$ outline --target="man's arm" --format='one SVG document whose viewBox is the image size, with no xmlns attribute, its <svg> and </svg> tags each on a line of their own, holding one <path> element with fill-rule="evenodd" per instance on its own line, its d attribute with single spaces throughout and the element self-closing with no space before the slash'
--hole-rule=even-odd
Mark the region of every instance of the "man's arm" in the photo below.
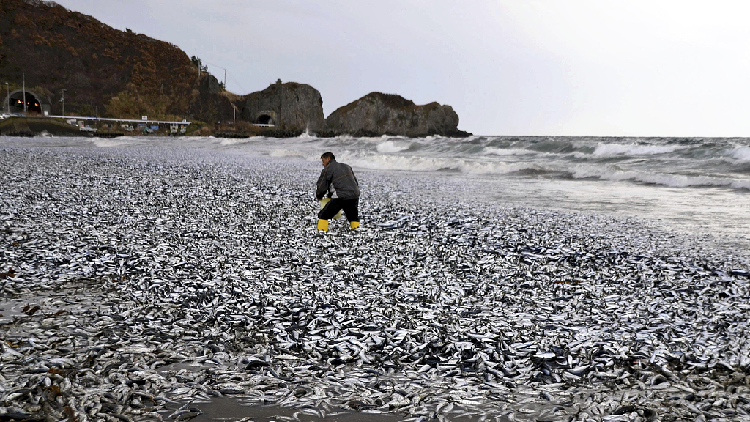
<svg viewBox="0 0 750 422">
<path fill-rule="evenodd" d="M 326 179 L 327 173 L 325 167 L 322 171 L 320 176 L 317 182 L 316 195 L 316 200 L 321 200 L 327 194 L 328 190 L 328 183 Z"/>
</svg>

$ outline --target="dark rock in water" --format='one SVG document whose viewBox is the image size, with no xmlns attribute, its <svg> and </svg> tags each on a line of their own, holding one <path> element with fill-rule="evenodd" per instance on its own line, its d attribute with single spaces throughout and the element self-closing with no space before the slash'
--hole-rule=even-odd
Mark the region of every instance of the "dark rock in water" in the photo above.
<svg viewBox="0 0 750 422">
<path fill-rule="evenodd" d="M 248 138 L 250 134 L 235 132 L 217 132 L 215 135 L 216 138 Z"/>
<path fill-rule="evenodd" d="M 299 137 L 304 131 L 299 129 L 285 130 L 273 129 L 270 128 L 262 130 L 257 135 L 270 138 L 290 138 Z"/>
<path fill-rule="evenodd" d="M 457 113 L 449 105 L 441 105 L 435 102 L 420 106 L 415 105 L 412 101 L 396 95 L 373 92 L 353 102 L 334 111 L 326 120 L 327 130 L 357 136 L 370 136 L 395 135 L 417 137 L 434 135 L 453 136 L 466 136 L 470 134 L 457 130 L 459 119 Z"/>
<path fill-rule="evenodd" d="M 261 91 L 248 94 L 241 103 L 242 113 L 242 118 L 250 123 L 274 125 L 277 130 L 297 130 L 302 131 L 323 129 L 325 124 L 324 115 L 322 105 L 323 101 L 320 92 L 311 86 L 294 82 L 283 83 L 279 81 Z"/>
</svg>

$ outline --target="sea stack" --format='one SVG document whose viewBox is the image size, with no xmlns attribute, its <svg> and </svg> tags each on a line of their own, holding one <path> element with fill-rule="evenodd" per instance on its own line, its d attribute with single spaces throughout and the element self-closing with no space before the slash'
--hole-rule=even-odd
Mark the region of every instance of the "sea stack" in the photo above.
<svg viewBox="0 0 750 422">
<path fill-rule="evenodd" d="M 251 123 L 272 125 L 281 130 L 317 130 L 323 128 L 325 123 L 322 105 L 323 101 L 320 92 L 316 89 L 309 85 L 292 82 L 282 83 L 280 80 L 261 91 L 248 94 L 242 104 L 242 113 L 243 119 Z"/>
<path fill-rule="evenodd" d="M 326 120 L 327 128 L 330 131 L 357 136 L 373 136 L 390 135 L 416 137 L 435 135 L 452 136 L 466 136 L 470 134 L 457 130 L 459 118 L 451 106 L 439 104 L 435 102 L 419 106 L 412 101 L 398 95 L 373 92 L 353 102 L 334 111 Z"/>
</svg>

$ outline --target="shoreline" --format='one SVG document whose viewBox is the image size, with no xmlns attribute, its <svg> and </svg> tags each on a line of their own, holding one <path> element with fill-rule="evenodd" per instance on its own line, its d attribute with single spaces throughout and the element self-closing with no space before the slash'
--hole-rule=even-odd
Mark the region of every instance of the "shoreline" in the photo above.
<svg viewBox="0 0 750 422">
<path fill-rule="evenodd" d="M 647 227 L 634 220 L 464 201 L 434 193 L 462 185 L 450 178 L 367 172 L 362 206 L 363 230 L 352 233 L 333 221 L 330 235 L 318 235 L 314 229 L 316 203 L 309 198 L 318 166 L 259 157 L 235 157 L 228 153 L 154 147 L 105 150 L 26 147 L 2 148 L 0 234 L 5 259 L 15 272 L 2 276 L 3 300 L 30 306 L 1 325 L 3 361 L 2 408 L 24 407 L 29 414 L 64 415 L 66 405 L 81 415 L 153 420 L 177 401 L 243 395 L 252 400 L 319 410 L 343 404 L 354 412 L 339 417 L 356 421 L 364 409 L 387 412 L 385 418 L 499 419 L 534 420 L 612 416 L 697 418 L 696 405 L 725 401 L 698 413 L 739 417 L 748 414 L 746 336 L 747 257 L 727 255 L 694 239 Z M 182 367 L 159 371 L 170 364 L 198 364 L 195 371 Z M 207 411 L 194 420 L 211 420 Z"/>
<path fill-rule="evenodd" d="M 125 137 L 113 139 L 79 137 L 67 138 L 5 138 L 0 144 L 11 146 L 49 147 L 124 148 L 165 147 L 174 150 L 204 150 L 211 154 L 228 156 L 280 158 L 287 162 L 298 161 L 304 166 L 324 148 L 350 151 L 342 157 L 358 171 L 388 174 L 403 174 L 415 180 L 423 180 L 431 196 L 454 196 L 466 202 L 493 204 L 500 207 L 514 207 L 611 216 L 619 220 L 632 219 L 648 226 L 694 238 L 693 242 L 712 243 L 723 249 L 735 249 L 741 254 L 750 249 L 750 213 L 750 197 L 742 190 L 738 191 L 725 187 L 681 188 L 615 179 L 595 179 L 538 176 L 526 177 L 503 173 L 484 173 L 481 161 L 461 160 L 457 164 L 441 155 L 389 155 L 395 144 L 400 143 L 396 149 L 409 145 L 417 151 L 435 145 L 431 141 L 382 138 L 354 139 L 350 138 L 333 140 L 314 138 L 271 139 L 267 138 L 231 139 L 204 137 Z M 445 186 L 454 192 L 435 188 L 439 182 L 426 182 L 430 179 L 439 180 L 445 177 L 462 181 Z M 463 142 L 449 146 L 450 150 L 463 147 Z M 530 163 L 522 165 L 534 169 L 538 164 Z M 419 191 L 412 190 L 411 195 L 421 195 Z M 379 153 L 382 146 L 386 153 Z"/>
</svg>

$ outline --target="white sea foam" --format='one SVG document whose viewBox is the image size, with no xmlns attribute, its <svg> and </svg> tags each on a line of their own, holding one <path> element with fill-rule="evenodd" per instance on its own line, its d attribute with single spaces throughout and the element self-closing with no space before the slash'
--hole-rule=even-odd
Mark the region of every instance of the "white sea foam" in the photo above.
<svg viewBox="0 0 750 422">
<path fill-rule="evenodd" d="M 593 153 L 594 156 L 615 156 L 620 155 L 637 156 L 663 154 L 673 152 L 679 148 L 675 146 L 639 145 L 629 144 L 605 144 L 599 143 Z"/>
<path fill-rule="evenodd" d="M 526 155 L 535 154 L 536 152 L 528 149 L 512 148 L 503 148 L 485 147 L 483 152 L 488 155 L 505 156 Z"/>
<path fill-rule="evenodd" d="M 92 142 L 96 147 L 103 148 L 109 148 L 114 147 L 125 146 L 140 143 L 138 139 L 134 137 L 130 137 L 106 138 L 101 138 L 93 137 L 95 138 L 90 138 Z"/>
<path fill-rule="evenodd" d="M 675 174 L 658 173 L 631 171 L 624 171 L 615 166 L 609 166 L 598 168 L 594 167 L 578 168 L 573 171 L 573 177 L 578 179 L 587 178 L 595 178 L 604 180 L 619 181 L 631 181 L 658 185 L 676 188 L 707 186 L 718 187 L 730 187 L 738 189 L 750 189 L 750 182 L 737 180 L 733 179 L 703 176 L 691 176 Z"/>
<path fill-rule="evenodd" d="M 88 145 L 101 148 L 117 147 L 121 148 L 162 146 L 167 147 L 190 147 L 228 150 L 234 155 L 263 155 L 318 163 L 320 154 L 325 151 L 333 151 L 339 160 L 358 168 L 424 172 L 447 171 L 469 175 L 492 175 L 500 177 L 504 175 L 552 178 L 571 174 L 574 179 L 594 179 L 672 187 L 723 187 L 750 191 L 750 181 L 744 165 L 750 161 L 750 147 L 746 140 L 733 141 L 727 146 L 717 148 L 721 143 L 713 141 L 705 144 L 667 145 L 660 142 L 638 143 L 628 140 L 603 142 L 599 139 L 577 140 L 573 153 L 546 153 L 531 149 L 538 147 L 538 143 L 514 139 L 510 148 L 487 146 L 483 139 L 475 138 L 473 143 L 463 139 L 416 139 L 388 136 L 384 137 L 356 138 L 346 136 L 331 138 L 310 138 L 304 137 L 281 139 L 258 137 L 242 139 L 228 139 L 209 137 L 160 137 L 124 136 L 113 139 L 90 138 L 86 137 L 35 138 L 29 142 L 45 146 L 53 142 L 55 147 Z M 691 150 L 691 154 L 680 154 L 679 160 L 667 160 L 657 166 L 653 158 L 669 157 L 675 151 Z M 635 157 L 639 159 L 615 163 L 595 159 L 609 157 Z M 18 142 L 14 137 L 0 137 L 0 145 L 12 145 Z M 723 158 L 715 160 L 704 158 Z"/>
<path fill-rule="evenodd" d="M 750 147 L 739 147 L 734 149 L 732 153 L 732 157 L 738 160 L 745 161 L 750 161 Z"/>
<path fill-rule="evenodd" d="M 301 134 L 300 134 L 298 138 L 305 139 L 317 139 L 317 136 L 313 135 L 309 133 L 309 129 L 305 128 L 307 129 Z"/>
<path fill-rule="evenodd" d="M 399 170 L 422 171 L 458 170 L 455 160 L 448 160 L 443 158 L 431 157 L 419 157 L 375 154 L 369 155 L 365 155 L 357 154 L 350 157 L 346 155 L 342 154 L 342 160 L 353 166 L 358 167 L 377 170 Z"/>
<path fill-rule="evenodd" d="M 251 139 L 252 138 L 223 138 L 220 142 L 221 145 L 236 145 L 248 143 Z"/>
<path fill-rule="evenodd" d="M 397 153 L 406 150 L 410 147 L 410 142 L 398 141 L 389 140 L 384 142 L 380 143 L 376 146 L 376 150 L 381 153 Z"/>
<path fill-rule="evenodd" d="M 438 171 L 454 171 L 469 174 L 479 175 L 498 174 L 506 174 L 532 168 L 537 169 L 537 165 L 526 163 L 507 163 L 499 161 L 481 161 L 466 159 L 435 157 L 413 156 L 372 154 L 342 153 L 342 161 L 356 167 L 377 170 L 391 170 L 427 172 Z"/>
<path fill-rule="evenodd" d="M 526 170 L 541 171 L 546 170 L 536 164 L 523 162 L 515 163 L 510 163 L 494 161 L 457 160 L 458 165 L 458 169 L 464 173 L 478 175 L 497 175 L 514 173 Z"/>
</svg>

